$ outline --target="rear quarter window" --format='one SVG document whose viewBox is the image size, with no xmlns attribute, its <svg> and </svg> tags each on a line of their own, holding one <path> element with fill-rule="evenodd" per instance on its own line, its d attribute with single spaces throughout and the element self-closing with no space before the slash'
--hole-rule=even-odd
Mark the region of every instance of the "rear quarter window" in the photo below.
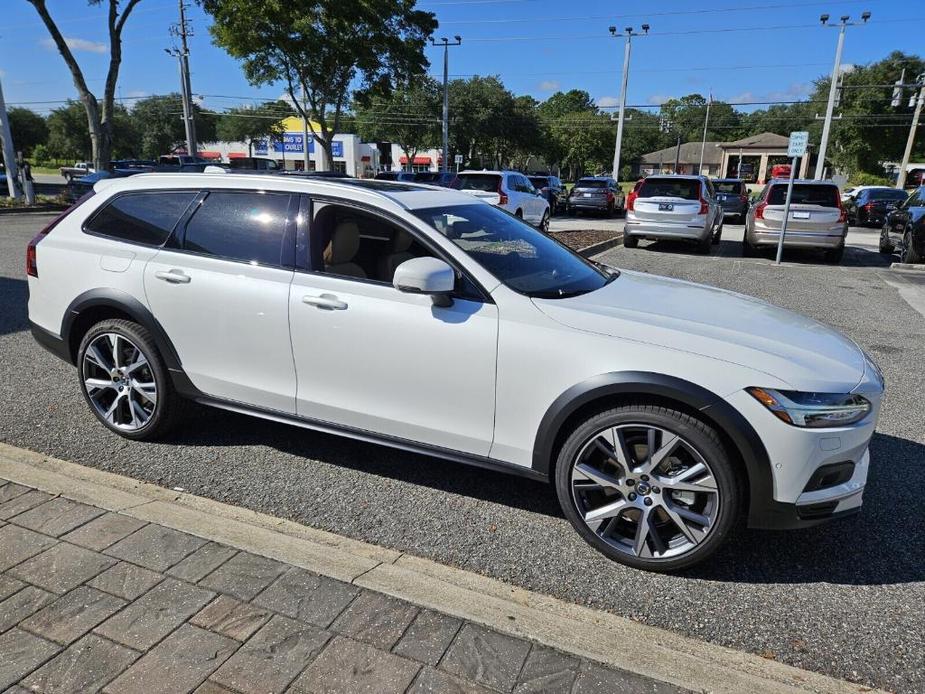
<svg viewBox="0 0 925 694">
<path fill-rule="evenodd" d="M 164 244 L 181 218 L 197 195 L 199 191 L 179 191 L 157 192 L 125 193 L 116 197 L 102 207 L 84 226 L 85 231 L 126 242 L 152 246 L 160 246 Z"/>
</svg>

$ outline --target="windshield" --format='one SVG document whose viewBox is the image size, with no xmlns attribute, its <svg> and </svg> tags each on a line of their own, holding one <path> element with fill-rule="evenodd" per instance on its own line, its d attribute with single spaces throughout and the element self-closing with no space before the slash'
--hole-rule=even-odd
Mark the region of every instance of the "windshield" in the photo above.
<svg viewBox="0 0 925 694">
<path fill-rule="evenodd" d="M 650 178 L 645 179 L 638 192 L 638 198 L 663 197 L 669 197 L 690 200 L 700 200 L 700 181 L 695 179 Z"/>
<path fill-rule="evenodd" d="M 565 298 L 582 294 L 599 289 L 617 275 L 607 274 L 588 261 L 516 217 L 494 206 L 486 204 L 465 204 L 460 205 L 412 210 L 416 216 L 445 236 L 508 287 L 518 292 L 534 298 Z"/>
<path fill-rule="evenodd" d="M 791 204 L 802 204 L 836 208 L 841 207 L 840 196 L 837 186 L 832 185 L 808 184 L 794 184 L 791 200 Z M 788 185 L 776 185 L 771 188 L 767 201 L 768 205 L 785 205 Z"/>
<path fill-rule="evenodd" d="M 742 192 L 743 184 L 740 182 L 730 182 L 714 181 L 713 183 L 715 190 L 719 193 L 727 193 L 738 194 Z"/>
<path fill-rule="evenodd" d="M 608 183 L 606 180 L 596 179 L 580 179 L 575 185 L 576 188 L 606 188 Z"/>
<path fill-rule="evenodd" d="M 488 174 L 463 174 L 459 176 L 460 190 L 475 190 L 489 192 L 498 192 L 500 185 L 500 176 Z"/>
</svg>

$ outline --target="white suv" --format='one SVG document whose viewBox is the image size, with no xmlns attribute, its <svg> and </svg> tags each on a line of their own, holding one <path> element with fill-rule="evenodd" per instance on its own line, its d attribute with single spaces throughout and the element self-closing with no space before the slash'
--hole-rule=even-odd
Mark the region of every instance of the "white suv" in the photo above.
<svg viewBox="0 0 925 694">
<path fill-rule="evenodd" d="M 538 191 L 524 174 L 510 171 L 498 171 L 474 170 L 461 172 L 458 176 L 460 190 L 499 207 L 528 222 L 544 232 L 549 232 L 550 208 L 549 202 L 542 192 Z"/>
<path fill-rule="evenodd" d="M 29 318 L 37 341 L 77 367 L 81 391 L 92 412 L 108 429 L 131 439 L 163 438 L 182 415 L 185 400 L 553 482 L 565 514 L 585 540 L 614 560 L 649 570 L 672 570 L 695 564 L 716 549 L 741 514 L 755 527 L 790 529 L 859 511 L 869 465 L 868 444 L 876 425 L 884 385 L 877 367 L 854 342 L 815 321 L 741 295 L 685 282 L 607 268 L 584 259 L 515 217 L 463 193 L 409 183 L 207 174 L 150 174 L 100 181 L 92 195 L 42 232 L 28 247 Z"/>
</svg>

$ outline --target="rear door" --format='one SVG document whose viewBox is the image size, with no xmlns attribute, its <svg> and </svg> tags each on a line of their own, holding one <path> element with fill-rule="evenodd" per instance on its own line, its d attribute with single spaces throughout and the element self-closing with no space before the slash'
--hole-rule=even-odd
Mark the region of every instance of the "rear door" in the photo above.
<svg viewBox="0 0 925 694">
<path fill-rule="evenodd" d="M 685 226 L 702 222 L 700 195 L 701 191 L 701 183 L 698 179 L 666 178 L 647 177 L 640 187 L 634 206 L 635 215 L 638 220 Z"/>
<path fill-rule="evenodd" d="M 289 210 L 291 196 L 287 193 L 221 190 L 208 192 L 180 231 L 177 247 L 162 249 L 146 266 L 144 276 L 145 291 L 152 310 L 174 344 L 187 376 L 200 391 L 212 396 L 289 413 L 295 412 L 296 385 L 289 331 L 289 288 L 293 277 L 294 227 L 295 214 Z"/>
<path fill-rule="evenodd" d="M 838 225 L 842 213 L 839 190 L 835 185 L 818 183 L 800 183 L 794 185 L 786 233 L 797 232 L 818 233 L 827 231 Z M 781 229 L 788 185 L 776 184 L 769 191 L 768 204 L 764 211 L 765 223 L 772 229 Z"/>
</svg>

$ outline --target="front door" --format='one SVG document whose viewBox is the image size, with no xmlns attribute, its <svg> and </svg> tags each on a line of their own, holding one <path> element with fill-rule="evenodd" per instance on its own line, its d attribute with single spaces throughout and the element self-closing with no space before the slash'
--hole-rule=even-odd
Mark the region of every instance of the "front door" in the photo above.
<svg viewBox="0 0 925 694">
<path fill-rule="evenodd" d="M 493 432 L 498 315 L 496 306 L 483 300 L 476 290 L 461 289 L 450 308 L 436 307 L 429 296 L 401 293 L 390 284 L 395 267 L 411 257 L 433 254 L 418 239 L 373 212 L 338 204 L 326 204 L 315 212 L 310 234 L 313 260 L 306 272 L 295 272 L 289 299 L 292 346 L 298 381 L 297 403 L 299 416 L 419 443 L 484 456 L 489 452 Z"/>
<path fill-rule="evenodd" d="M 289 340 L 288 299 L 293 272 L 290 266 L 292 251 L 285 246 L 295 237 L 287 233 L 289 194 L 215 191 L 209 193 L 180 234 L 180 248 L 161 250 L 145 267 L 145 290 L 152 310 L 176 348 L 185 373 L 199 390 L 208 395 L 288 413 L 295 412 L 295 373 Z"/>
</svg>

